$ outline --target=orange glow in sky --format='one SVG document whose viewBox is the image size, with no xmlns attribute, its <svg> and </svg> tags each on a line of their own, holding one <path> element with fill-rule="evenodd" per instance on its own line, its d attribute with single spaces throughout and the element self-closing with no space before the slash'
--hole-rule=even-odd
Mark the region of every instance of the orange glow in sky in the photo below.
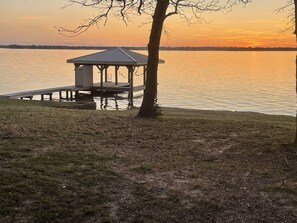
<svg viewBox="0 0 297 223">
<path fill-rule="evenodd" d="M 62 10 L 66 0 L 53 0 L 49 1 L 31 0 L 22 1 L 16 0 L 2 0 L 0 11 L 0 28 L 1 26 L 0 44 L 25 44 L 48 45 L 86 45 L 119 46 L 144 46 L 147 44 L 150 30 L 150 24 L 141 25 L 146 21 L 141 17 L 137 17 L 129 22 L 127 26 L 119 19 L 110 18 L 106 26 L 102 24 L 75 38 L 71 38 L 59 35 L 56 26 L 63 26 L 69 28 L 74 28 L 81 23 L 84 19 L 89 18 L 97 12 L 93 9 L 84 9 L 72 6 Z M 286 1 L 272 0 L 262 0 L 256 1 L 245 7 L 240 7 L 234 8 L 232 12 L 226 14 L 219 12 L 204 15 L 207 23 L 195 24 L 189 24 L 178 16 L 171 17 L 165 22 L 166 32 L 162 38 L 162 46 L 226 46 L 249 47 L 295 47 L 295 36 L 289 32 L 283 33 L 279 32 L 285 28 L 285 23 L 286 13 L 277 14 L 273 11 L 286 3 Z"/>
</svg>

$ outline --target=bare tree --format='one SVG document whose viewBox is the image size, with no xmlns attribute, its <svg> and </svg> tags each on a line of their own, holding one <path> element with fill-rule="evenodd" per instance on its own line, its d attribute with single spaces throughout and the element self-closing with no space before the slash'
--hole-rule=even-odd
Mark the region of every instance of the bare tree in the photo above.
<svg viewBox="0 0 297 223">
<path fill-rule="evenodd" d="M 106 23 L 110 15 L 113 16 L 121 17 L 126 24 L 132 14 L 152 16 L 152 24 L 148 46 L 148 53 L 147 76 L 146 87 L 141 107 L 138 115 L 141 117 L 152 117 L 156 115 L 156 110 L 155 101 L 157 94 L 157 79 L 160 41 L 162 34 L 164 21 L 169 17 L 175 15 L 179 15 L 188 21 L 194 19 L 199 21 L 203 20 L 202 13 L 207 12 L 223 10 L 230 10 L 234 6 L 238 4 L 245 4 L 252 1 L 250 0 L 171 0 L 68 0 L 69 4 L 67 6 L 75 4 L 85 7 L 91 7 L 96 8 L 97 12 L 96 16 L 87 20 L 75 29 L 72 30 L 63 28 L 59 28 L 59 31 L 64 34 L 69 34 L 73 36 L 79 35 L 100 22 Z"/>
</svg>

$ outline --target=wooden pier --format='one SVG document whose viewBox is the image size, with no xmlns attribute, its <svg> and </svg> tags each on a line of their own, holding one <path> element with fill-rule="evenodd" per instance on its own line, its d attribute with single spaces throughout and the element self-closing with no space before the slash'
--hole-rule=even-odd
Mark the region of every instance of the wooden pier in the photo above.
<svg viewBox="0 0 297 223">
<path fill-rule="evenodd" d="M 72 85 L 74 86 L 67 86 L 52 88 L 42 89 L 29 91 L 25 91 L 0 95 L 9 98 L 18 98 L 22 99 L 27 98 L 31 100 L 32 100 L 34 95 L 35 96 L 40 95 L 42 101 L 43 100 L 44 100 L 46 95 L 50 101 L 51 100 L 54 93 L 59 93 L 59 99 L 73 100 L 74 98 L 74 94 L 76 94 L 80 92 L 80 91 L 99 92 L 109 92 L 116 93 L 127 92 L 131 93 L 144 90 L 145 88 L 146 87 L 142 85 L 140 86 L 131 87 L 129 84 L 125 83 L 120 83 L 116 84 L 112 82 L 106 82 L 102 83 L 96 83 L 91 87 L 79 87 Z"/>
<path fill-rule="evenodd" d="M 75 79 L 75 85 L 28 91 L 19 92 L 1 95 L 8 98 L 18 98 L 22 99 L 27 98 L 32 100 L 34 96 L 40 95 L 41 100 L 45 100 L 45 97 L 52 101 L 54 92 L 59 94 L 59 99 L 73 100 L 77 96 L 80 91 L 88 91 L 92 94 L 108 93 L 115 94 L 124 92 L 128 92 L 133 98 L 133 92 L 141 91 L 145 90 L 145 88 L 147 77 L 147 65 L 148 57 L 144 55 L 122 48 L 114 48 L 109 50 L 79 57 L 67 60 L 68 63 L 74 63 Z M 137 86 L 134 85 L 134 81 L 138 68 L 142 68 L 143 72 L 137 76 L 143 75 L 142 85 Z M 127 82 L 119 82 L 120 68 L 126 70 L 127 76 L 125 77 Z M 99 83 L 93 83 L 94 68 L 99 70 Z M 159 59 L 159 63 L 164 63 L 164 60 Z"/>
</svg>

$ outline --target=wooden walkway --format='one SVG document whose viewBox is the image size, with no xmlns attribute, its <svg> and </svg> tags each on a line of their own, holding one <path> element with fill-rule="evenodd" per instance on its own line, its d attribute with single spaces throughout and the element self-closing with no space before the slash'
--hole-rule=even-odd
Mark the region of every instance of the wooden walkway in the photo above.
<svg viewBox="0 0 297 223">
<path fill-rule="evenodd" d="M 84 91 L 111 92 L 134 92 L 141 91 L 145 89 L 145 86 L 136 86 L 132 88 L 131 87 L 128 83 L 118 83 L 116 86 L 114 82 L 104 82 L 102 88 L 100 83 L 96 83 L 91 87 L 66 86 L 53 88 L 41 89 L 37 90 L 27 91 L 12 93 L 1 95 L 2 96 L 8 98 L 22 98 L 20 99 L 27 98 L 32 99 L 33 97 L 34 96 L 39 95 L 41 96 L 41 100 L 43 100 L 45 95 L 49 96 L 49 99 L 52 100 L 52 96 L 54 92 L 59 92 L 59 95 L 60 99 L 64 99 L 63 95 L 62 95 L 64 91 L 66 94 L 65 98 L 68 99 L 73 99 L 73 92 L 77 93 L 80 91 Z"/>
</svg>

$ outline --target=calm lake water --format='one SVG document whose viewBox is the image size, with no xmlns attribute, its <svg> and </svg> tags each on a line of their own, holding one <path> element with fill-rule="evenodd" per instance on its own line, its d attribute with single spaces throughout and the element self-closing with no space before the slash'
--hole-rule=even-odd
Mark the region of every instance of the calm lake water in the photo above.
<svg viewBox="0 0 297 223">
<path fill-rule="evenodd" d="M 204 52 L 162 51 L 159 56 L 167 62 L 159 66 L 159 81 L 158 101 L 161 106 L 197 109 L 243 111 L 252 111 L 273 114 L 295 115 L 295 52 L 224 52 L 210 51 Z M 0 94 L 29 90 L 70 85 L 74 85 L 74 68 L 72 64 L 67 64 L 65 60 L 75 57 L 95 52 L 91 50 L 86 51 L 78 50 L 22 50 L 0 49 Z M 112 98 L 107 99 L 104 108 L 113 109 L 117 106 L 122 109 L 127 107 L 126 95 L 122 95 L 123 99 L 119 100 Z M 134 99 L 134 106 L 140 106 L 142 97 Z M 99 81 L 99 72 L 94 69 L 95 81 Z M 125 70 L 121 70 L 123 79 L 126 75 Z M 141 81 L 143 76 L 138 76 L 135 81 Z M 96 101 L 100 102 L 100 98 L 95 98 Z M 137 71 L 141 74 L 142 70 Z M 146 52 L 138 51 L 145 54 Z"/>
</svg>

